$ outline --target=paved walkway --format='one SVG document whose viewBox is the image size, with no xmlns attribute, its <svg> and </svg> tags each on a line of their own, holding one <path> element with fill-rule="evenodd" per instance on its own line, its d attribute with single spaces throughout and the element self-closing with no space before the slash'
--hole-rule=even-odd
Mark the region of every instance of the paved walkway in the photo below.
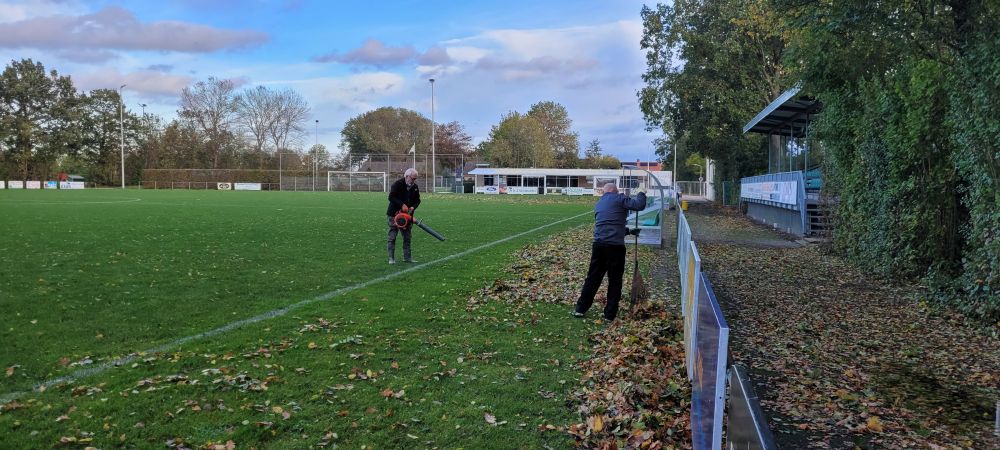
<svg viewBox="0 0 1000 450">
<path fill-rule="evenodd" d="M 934 306 L 917 283 L 901 280 L 885 280 L 861 271 L 820 247 L 751 222 L 734 210 L 718 208 L 706 203 L 690 202 L 687 217 L 702 258 L 702 268 L 712 282 L 730 327 L 731 360 L 748 367 L 779 448 L 1000 448 L 1000 439 L 993 434 L 996 406 L 1000 396 L 1000 339 L 988 333 L 985 325 L 968 321 L 949 309 Z M 663 233 L 672 240 L 675 233 L 672 217 Z M 674 245 L 666 245 L 664 253 L 672 253 Z"/>
</svg>

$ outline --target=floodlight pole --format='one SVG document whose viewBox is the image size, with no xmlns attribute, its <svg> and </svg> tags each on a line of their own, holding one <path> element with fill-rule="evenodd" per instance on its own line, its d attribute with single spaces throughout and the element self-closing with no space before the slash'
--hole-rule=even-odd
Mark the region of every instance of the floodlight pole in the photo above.
<svg viewBox="0 0 1000 450">
<path fill-rule="evenodd" d="M 431 86 L 432 95 L 431 99 L 432 119 L 432 168 L 431 193 L 435 192 L 436 182 L 436 172 L 435 153 L 436 149 L 435 142 L 435 132 L 436 124 L 435 119 L 434 96 L 434 85 L 435 79 L 429 79 Z"/>
<path fill-rule="evenodd" d="M 123 100 L 122 91 L 126 84 L 122 84 L 119 89 L 120 122 L 121 164 L 120 168 L 121 174 L 121 189 L 125 190 L 125 179 L 124 156 L 124 140 L 123 117 Z"/>
<path fill-rule="evenodd" d="M 317 118 L 315 121 L 314 136 L 315 142 L 313 150 L 313 163 L 314 167 L 313 180 L 313 187 L 312 189 L 315 193 L 315 183 L 317 172 L 317 168 L 318 168 L 317 164 L 318 142 L 318 124 L 319 120 Z"/>
<path fill-rule="evenodd" d="M 675 141 L 673 150 L 674 156 L 673 171 L 672 175 L 673 179 L 672 185 L 676 193 L 677 185 L 677 144 Z"/>
</svg>

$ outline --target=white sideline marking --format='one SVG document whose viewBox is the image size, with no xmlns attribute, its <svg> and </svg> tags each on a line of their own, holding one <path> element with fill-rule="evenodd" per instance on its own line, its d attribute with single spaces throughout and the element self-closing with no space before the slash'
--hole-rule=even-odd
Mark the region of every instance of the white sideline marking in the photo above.
<svg viewBox="0 0 1000 450">
<path fill-rule="evenodd" d="M 12 203 L 35 204 L 106 204 L 129 203 L 143 201 L 139 198 L 134 198 L 130 199 L 109 201 L 43 201 L 21 200 L 0 200 L 0 203 Z"/>
<path fill-rule="evenodd" d="M 425 263 L 418 264 L 404 270 L 379 277 L 354 285 L 345 287 L 321 294 L 315 297 L 245 319 L 239 320 L 205 332 L 181 338 L 141 352 L 98 364 L 94 366 L 77 370 L 64 376 L 48 380 L 34 386 L 33 390 L 37 390 L 43 386 L 47 388 L 57 384 L 73 382 L 78 379 L 103 372 L 111 368 L 126 365 L 140 358 L 140 355 L 163 352 L 172 348 L 197 339 L 216 336 L 237 328 L 284 315 L 294 310 L 313 303 L 330 299 L 355 290 L 361 289 L 380 282 L 392 279 L 411 272 L 458 258 L 517 238 L 585 215 L 592 214 L 592 210 L 566 218 L 489 243 L 478 246 L 458 253 Z M 28 393 L 21 391 L 0 395 L 0 404 L 5 404 Z"/>
</svg>

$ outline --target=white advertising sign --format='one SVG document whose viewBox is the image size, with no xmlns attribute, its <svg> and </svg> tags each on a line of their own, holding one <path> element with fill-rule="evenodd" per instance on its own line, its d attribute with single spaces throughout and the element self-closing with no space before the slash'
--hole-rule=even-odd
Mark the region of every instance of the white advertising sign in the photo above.
<svg viewBox="0 0 1000 450">
<path fill-rule="evenodd" d="M 46 181 L 44 187 L 46 189 L 57 189 L 59 184 L 55 181 Z"/>
<path fill-rule="evenodd" d="M 59 182 L 59 189 L 72 189 L 71 182 L 67 181 L 63 181 Z"/>
<path fill-rule="evenodd" d="M 16 180 L 12 180 L 10 181 L 9 182 L 9 188 L 12 189 L 23 189 L 24 187 L 24 182 L 22 181 Z"/>
<path fill-rule="evenodd" d="M 25 185 L 26 190 L 27 189 L 41 189 L 41 181 L 34 180 L 36 181 L 27 181 Z"/>
<path fill-rule="evenodd" d="M 507 186 L 506 191 L 507 194 L 521 195 L 534 194 L 538 194 L 538 187 Z"/>
<path fill-rule="evenodd" d="M 230 183 L 217 183 L 217 189 L 220 190 L 232 190 L 232 184 Z"/>
<path fill-rule="evenodd" d="M 73 182 L 69 182 L 70 186 L 69 188 L 72 189 L 84 189 L 85 187 L 85 182 L 75 181 Z"/>
<path fill-rule="evenodd" d="M 578 196 L 579 195 L 594 195 L 594 189 L 585 188 L 579 187 L 568 187 L 563 189 L 563 193 L 566 195 Z"/>
<path fill-rule="evenodd" d="M 244 190 L 261 191 L 261 183 L 234 183 L 234 190 Z"/>
<path fill-rule="evenodd" d="M 500 194 L 499 186 L 480 186 L 476 188 L 476 193 L 489 194 Z"/>
<path fill-rule="evenodd" d="M 5 181 L 1 180 L 0 181 L 0 189 L 6 189 Z"/>
<path fill-rule="evenodd" d="M 797 205 L 797 183 L 794 181 L 784 181 L 782 182 L 768 182 L 746 183 L 742 184 L 741 189 L 741 197 L 749 199 L 766 200 L 784 204 Z"/>
</svg>

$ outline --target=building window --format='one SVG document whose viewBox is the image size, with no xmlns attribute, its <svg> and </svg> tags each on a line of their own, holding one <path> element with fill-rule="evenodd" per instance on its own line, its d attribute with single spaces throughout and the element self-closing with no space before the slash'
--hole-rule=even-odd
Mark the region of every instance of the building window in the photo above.
<svg viewBox="0 0 1000 450">
<path fill-rule="evenodd" d="M 483 180 L 483 185 L 486 186 L 491 186 L 495 185 L 495 182 L 494 175 L 484 175 Z"/>
<path fill-rule="evenodd" d="M 519 175 L 507 175 L 506 178 L 506 182 L 507 186 L 521 186 L 521 176 Z"/>
<path fill-rule="evenodd" d="M 630 189 L 634 189 L 638 187 L 640 183 L 639 182 L 639 177 L 635 176 L 624 176 L 620 177 L 619 186 L 621 188 Z"/>
<path fill-rule="evenodd" d="M 522 185 L 527 186 L 535 187 L 543 185 L 542 184 L 542 178 L 540 177 L 524 177 L 523 180 L 524 184 Z"/>
</svg>

